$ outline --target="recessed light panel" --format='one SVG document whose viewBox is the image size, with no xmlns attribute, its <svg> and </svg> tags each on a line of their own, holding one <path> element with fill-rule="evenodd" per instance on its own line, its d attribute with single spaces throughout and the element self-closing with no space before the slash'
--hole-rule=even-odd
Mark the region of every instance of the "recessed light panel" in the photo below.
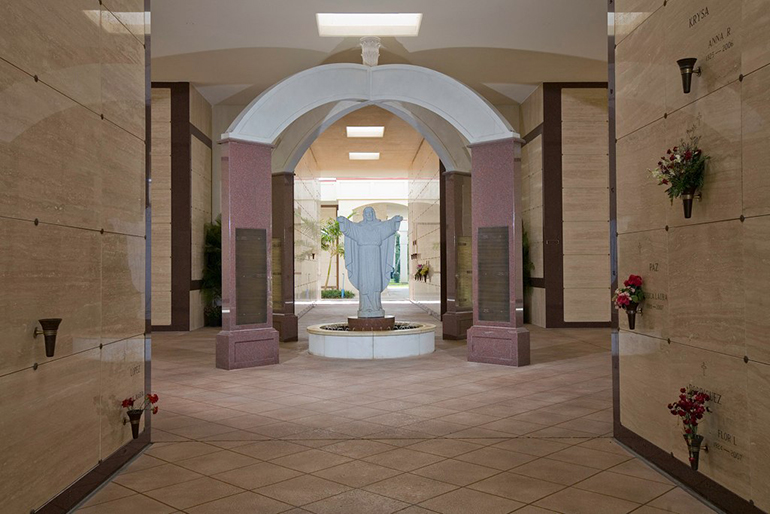
<svg viewBox="0 0 770 514">
<path fill-rule="evenodd" d="M 418 35 L 422 17 L 422 13 L 316 13 L 319 36 L 324 37 L 351 37 L 374 36 L 388 36 L 413 37 Z"/>
<path fill-rule="evenodd" d="M 379 160 L 380 156 L 380 152 L 349 152 L 349 160 Z"/>
<path fill-rule="evenodd" d="M 347 138 L 382 138 L 384 135 L 384 126 L 346 126 L 347 134 Z"/>
</svg>

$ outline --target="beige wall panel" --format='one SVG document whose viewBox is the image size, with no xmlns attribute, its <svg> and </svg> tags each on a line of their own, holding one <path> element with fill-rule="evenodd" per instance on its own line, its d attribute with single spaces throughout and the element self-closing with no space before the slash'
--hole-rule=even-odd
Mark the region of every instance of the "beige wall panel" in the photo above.
<svg viewBox="0 0 770 514">
<path fill-rule="evenodd" d="M 608 93 L 607 89 L 591 88 L 563 88 L 561 97 L 562 121 L 596 122 L 602 120 L 608 123 Z"/>
<path fill-rule="evenodd" d="M 164 156 L 168 156 L 170 162 L 171 148 L 171 122 L 159 121 L 152 123 L 151 131 L 152 151 L 153 160 L 157 157 Z"/>
<path fill-rule="evenodd" d="M 144 333 L 145 319 L 144 289 L 145 285 L 145 239 L 140 237 L 106 233 L 102 237 L 102 340 L 106 343 L 135 336 Z"/>
<path fill-rule="evenodd" d="M 640 30 L 635 30 L 616 47 L 615 57 L 616 61 L 616 137 L 621 138 L 663 116 L 665 111 L 666 71 L 671 71 L 671 66 L 676 63 L 668 63 L 664 46 L 660 43 L 664 41 L 666 25 L 664 9 L 660 9 L 650 15 Z M 674 67 L 674 77 L 679 77 Z"/>
<path fill-rule="evenodd" d="M 563 189 L 563 221 L 609 221 L 609 192 L 605 189 L 583 188 Z"/>
<path fill-rule="evenodd" d="M 123 26 L 111 12 L 102 9 L 101 67 L 102 111 L 106 118 L 143 141 L 145 137 L 145 77 L 144 56 L 145 50 L 143 44 Z"/>
<path fill-rule="evenodd" d="M 192 209 L 208 214 L 210 219 L 211 211 L 211 149 L 195 137 L 191 137 L 192 167 L 191 185 L 192 189 Z"/>
<path fill-rule="evenodd" d="M 609 141 L 608 128 L 609 124 L 605 121 L 592 122 L 578 121 L 564 121 L 562 124 L 562 154 L 603 155 L 607 154 Z"/>
<path fill-rule="evenodd" d="M 210 221 L 210 213 L 202 213 L 199 211 L 194 211 L 191 220 L 192 229 L 191 240 L 191 280 L 198 280 L 202 279 L 204 260 L 205 232 L 204 225 Z"/>
<path fill-rule="evenodd" d="M 770 154 L 770 90 L 770 67 L 766 67 L 744 78 L 742 85 L 742 120 L 743 214 L 747 216 L 770 214 Z"/>
<path fill-rule="evenodd" d="M 619 140 L 617 146 L 617 224 L 619 234 L 657 228 L 663 228 L 666 224 L 670 202 L 663 186 L 659 186 L 649 173 L 648 168 L 655 166 L 666 149 L 665 134 L 665 120 L 662 119 Z"/>
<path fill-rule="evenodd" d="M 681 0 L 669 2 L 663 10 L 665 21 L 665 49 L 666 111 L 670 113 L 736 80 L 741 72 L 741 0 L 722 0 L 706 4 L 698 0 Z M 702 76 L 693 78 L 691 92 L 687 94 L 683 93 L 681 77 L 675 61 L 684 57 L 695 57 L 702 70 Z"/>
<path fill-rule="evenodd" d="M 610 228 L 607 222 L 600 221 L 596 222 L 591 221 L 587 222 L 567 222 L 563 223 L 563 251 L 565 255 L 574 254 L 592 254 L 609 255 Z"/>
<path fill-rule="evenodd" d="M 600 187 L 609 188 L 609 157 L 607 153 L 608 142 L 604 141 L 603 149 L 598 149 L 596 154 L 564 154 L 562 157 L 562 185 L 564 188 L 587 187 L 592 187 L 596 188 Z"/>
<path fill-rule="evenodd" d="M 190 305 L 189 328 L 191 330 L 196 330 L 205 326 L 205 321 L 204 312 L 205 304 L 202 298 L 200 290 L 190 291 Z"/>
<path fill-rule="evenodd" d="M 167 202 L 158 202 L 152 204 L 152 223 L 164 223 L 171 224 L 171 204 L 170 200 Z"/>
<path fill-rule="evenodd" d="M 611 301 L 610 289 L 564 289 L 564 320 L 568 322 L 575 321 L 610 321 L 611 313 Z"/>
<path fill-rule="evenodd" d="M 110 231 L 141 236 L 145 235 L 145 146 L 143 141 L 129 136 L 121 129 L 110 123 L 103 123 L 102 138 L 99 146 L 102 182 L 102 216 L 101 225 L 106 231 Z"/>
<path fill-rule="evenodd" d="M 156 155 L 154 147 L 152 150 L 153 153 L 151 159 L 151 194 L 157 190 L 164 190 L 170 193 L 171 187 L 171 159 L 170 155 Z"/>
<path fill-rule="evenodd" d="M 743 281 L 744 272 L 743 253 L 743 224 L 737 220 L 679 228 L 672 228 L 669 232 L 669 274 L 670 336 L 672 340 L 707 350 L 723 353 L 743 358 L 746 350 L 744 335 L 745 297 Z"/>
<path fill-rule="evenodd" d="M 152 311 L 151 315 L 152 319 L 152 325 L 164 326 L 171 324 L 171 291 L 165 291 L 157 292 L 153 289 L 152 296 Z"/>
<path fill-rule="evenodd" d="M 0 281 L 3 293 L 0 297 L 0 342 L 0 375 L 51 360 L 45 356 L 43 337 L 33 338 L 32 334 L 40 318 L 63 318 L 57 338 L 55 359 L 99 346 L 101 313 L 100 296 L 100 245 L 102 236 L 97 232 L 43 224 L 35 226 L 32 222 L 0 219 Z"/>
<path fill-rule="evenodd" d="M 101 351 L 100 380 L 100 397 L 101 445 L 100 458 L 105 459 L 132 439 L 130 424 L 124 424 L 125 412 L 121 405 L 122 400 L 131 397 L 141 399 L 144 395 L 144 337 L 140 337 L 120 341 L 105 345 Z"/>
<path fill-rule="evenodd" d="M 543 170 L 542 169 L 542 136 L 538 135 L 529 142 L 522 146 L 522 167 L 526 161 L 530 174 Z"/>
<path fill-rule="evenodd" d="M 190 88 L 190 122 L 208 137 L 212 140 L 212 110 L 211 106 L 195 87 L 191 85 Z"/>
<path fill-rule="evenodd" d="M 544 278 L 544 266 L 543 262 L 544 250 L 544 242 L 534 242 L 530 239 L 530 260 L 533 265 L 531 272 L 531 277 L 536 278 Z"/>
<path fill-rule="evenodd" d="M 668 364 L 670 374 L 671 392 L 667 403 L 677 399 L 679 387 L 691 387 L 706 391 L 715 398 L 708 404 L 713 413 L 706 416 L 699 428 L 699 434 L 704 436 L 704 444 L 709 444 L 710 452 L 701 455 L 699 472 L 723 485 L 748 500 L 750 492 L 749 482 L 752 456 L 750 451 L 749 410 L 747 391 L 747 366 L 742 359 L 671 342 L 670 349 L 671 359 Z M 688 462 L 687 448 L 680 432 L 672 432 L 673 451 L 676 458 Z M 660 405 L 665 412 L 665 404 Z"/>
<path fill-rule="evenodd" d="M 564 255 L 563 259 L 564 273 L 564 287 L 568 289 L 575 288 L 608 288 L 610 284 L 610 259 L 608 254 L 606 255 Z"/>
<path fill-rule="evenodd" d="M 32 219 L 38 218 L 44 222 L 96 229 L 100 229 L 100 215 L 102 178 L 96 150 L 103 122 L 98 116 L 60 94 L 41 82 L 36 83 L 19 70 L 0 60 L 0 136 L 0 216 Z"/>
<path fill-rule="evenodd" d="M 537 207 L 528 211 L 523 216 L 523 229 L 527 232 L 530 243 L 543 241 L 543 207 Z"/>
<path fill-rule="evenodd" d="M 527 311 L 526 316 L 529 323 L 541 327 L 545 327 L 546 314 L 545 303 L 545 298 L 546 294 L 545 289 L 541 288 L 530 287 L 525 289 L 525 308 Z"/>
<path fill-rule="evenodd" d="M 637 333 L 621 330 L 619 335 L 620 373 L 619 385 L 621 424 L 666 451 L 670 453 L 673 442 L 672 434 L 679 434 L 678 421 L 666 410 L 666 405 L 676 399 L 679 388 L 686 384 L 672 383 L 668 369 L 670 365 L 670 346 L 664 341 Z"/>
<path fill-rule="evenodd" d="M 770 299 L 767 293 L 770 289 L 770 217 L 746 218 L 744 225 L 743 252 L 744 258 L 743 281 L 745 304 L 746 353 L 752 361 L 757 360 L 770 364 Z"/>
<path fill-rule="evenodd" d="M 167 223 L 152 223 L 152 258 L 160 257 L 171 258 L 171 225 Z M 153 280 L 153 286 L 156 284 Z"/>
<path fill-rule="evenodd" d="M 543 207 L 543 195 L 542 191 L 543 187 L 543 174 L 542 170 L 538 170 L 530 176 L 528 196 L 530 209 L 531 208 Z"/>
<path fill-rule="evenodd" d="M 741 215 L 741 118 L 740 83 L 736 82 L 693 103 L 669 116 L 666 123 L 666 148 L 671 148 L 687 137 L 687 130 L 695 126 L 696 134 L 701 136 L 700 144 L 705 154 L 712 156 L 706 166 L 705 181 L 702 193 L 703 201 L 697 201 L 693 208 L 692 219 L 686 220 L 683 215 L 682 203 L 679 199 L 669 206 L 668 215 L 668 225 L 677 226 L 736 218 Z M 659 186 L 660 192 L 665 196 L 665 186 Z M 657 160 L 650 165 L 656 164 Z"/>
<path fill-rule="evenodd" d="M 138 13 L 144 13 L 144 0 L 102 0 L 104 5 L 138 38 L 142 40 L 145 33 L 144 23 L 141 22 Z M 140 18 L 143 20 L 143 16 Z"/>
<path fill-rule="evenodd" d="M 636 332 L 664 339 L 668 338 L 669 296 L 668 233 L 663 229 L 618 235 L 618 260 L 619 264 L 618 277 L 619 287 L 631 274 L 640 275 L 644 279 L 643 288 L 646 297 L 642 307 L 642 314 L 636 316 Z M 621 311 L 619 315 L 620 328 L 628 329 L 627 314 Z"/>
<path fill-rule="evenodd" d="M 628 35 L 638 27 L 641 26 L 654 11 L 663 7 L 663 0 L 615 0 L 615 41 L 617 45 Z"/>
<path fill-rule="evenodd" d="M 541 84 L 521 105 L 520 111 L 521 113 L 520 133 L 522 137 L 528 134 L 543 122 L 543 87 Z"/>
<path fill-rule="evenodd" d="M 152 106 L 151 119 L 153 123 L 160 122 L 171 123 L 171 88 L 159 88 L 153 87 L 151 90 L 151 102 Z"/>
<path fill-rule="evenodd" d="M 99 348 L 94 349 L 43 364 L 36 370 L 28 369 L 0 378 L 0 403 L 4 408 L 4 415 L 0 420 L 0 450 L 3 456 L 3 464 L 0 468 L 0 495 L 3 499 L 3 510 L 10 513 L 27 512 L 40 507 L 52 497 L 97 465 L 99 458 L 100 424 L 98 416 L 99 388 Z"/>
<path fill-rule="evenodd" d="M 770 397 L 767 393 L 770 389 L 770 365 L 748 362 L 748 402 L 752 407 L 749 411 L 750 435 L 751 474 L 750 478 L 751 486 L 751 497 L 759 508 L 765 511 L 770 511 L 770 459 L 770 432 L 767 428 L 770 424 Z"/>
<path fill-rule="evenodd" d="M 770 24 L 770 0 L 742 0 L 742 32 L 741 36 L 742 64 L 742 74 L 747 75 L 770 62 L 770 35 L 767 29 Z"/>
<path fill-rule="evenodd" d="M 47 0 L 33 0 L 25 2 L 3 2 L 3 14 L 0 23 L 4 36 L 0 42 L 0 56 L 32 75 L 38 75 L 42 81 L 98 113 L 102 112 L 101 97 L 100 43 L 102 39 L 100 25 L 100 6 L 92 0 L 74 0 L 63 2 L 51 2 Z"/>
</svg>

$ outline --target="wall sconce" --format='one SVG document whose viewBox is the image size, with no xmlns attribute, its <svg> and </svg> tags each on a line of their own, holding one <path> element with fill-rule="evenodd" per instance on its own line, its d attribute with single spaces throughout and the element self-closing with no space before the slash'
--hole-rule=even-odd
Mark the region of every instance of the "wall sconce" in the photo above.
<svg viewBox="0 0 770 514">
<path fill-rule="evenodd" d="M 39 335 L 43 334 L 45 341 L 45 351 L 47 357 L 54 357 L 55 346 L 58 329 L 62 319 L 58 318 L 54 318 L 50 319 L 42 319 L 38 321 L 42 327 L 43 331 L 36 327 L 33 335 L 35 338 Z"/>
<path fill-rule="evenodd" d="M 691 89 L 692 77 L 693 73 L 700 77 L 702 71 L 700 67 L 694 68 L 697 58 L 685 58 L 677 61 L 678 66 L 679 66 L 682 79 L 683 92 L 686 94 L 690 93 Z"/>
</svg>

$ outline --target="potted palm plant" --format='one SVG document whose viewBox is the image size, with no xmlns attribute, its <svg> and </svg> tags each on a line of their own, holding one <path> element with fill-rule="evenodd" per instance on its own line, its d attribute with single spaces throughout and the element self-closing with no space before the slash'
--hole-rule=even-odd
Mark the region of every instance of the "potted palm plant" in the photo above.
<svg viewBox="0 0 770 514">
<path fill-rule="evenodd" d="M 222 235 L 221 216 L 218 216 L 214 222 L 205 224 L 204 259 L 201 284 L 201 294 L 206 305 L 204 309 L 205 322 L 206 326 L 222 326 L 222 308 L 221 304 L 222 284 L 221 252 L 222 242 Z"/>
</svg>

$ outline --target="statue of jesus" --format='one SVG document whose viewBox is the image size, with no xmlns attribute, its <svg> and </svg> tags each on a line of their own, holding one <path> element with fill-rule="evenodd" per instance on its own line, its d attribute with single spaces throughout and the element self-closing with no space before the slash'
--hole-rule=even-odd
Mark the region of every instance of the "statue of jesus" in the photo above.
<svg viewBox="0 0 770 514">
<path fill-rule="evenodd" d="M 345 264 L 350 281 L 360 291 L 358 318 L 379 318 L 385 315 L 381 302 L 381 293 L 388 286 L 394 267 L 395 235 L 403 218 L 397 215 L 385 221 L 377 220 L 373 207 L 366 207 L 363 212 L 363 221 L 356 223 L 344 217 L 337 217 L 341 231 L 345 236 Z"/>
</svg>

